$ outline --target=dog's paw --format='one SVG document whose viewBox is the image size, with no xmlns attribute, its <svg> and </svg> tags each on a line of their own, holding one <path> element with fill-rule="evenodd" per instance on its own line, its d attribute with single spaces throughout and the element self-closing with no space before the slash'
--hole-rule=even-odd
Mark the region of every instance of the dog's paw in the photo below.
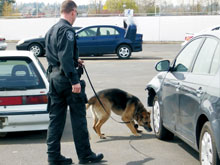
<svg viewBox="0 0 220 165">
<path fill-rule="evenodd" d="M 102 135 L 101 137 L 100 135 L 100 139 L 106 139 L 106 137 Z"/>
<path fill-rule="evenodd" d="M 138 133 L 142 133 L 144 131 L 140 130 L 137 130 Z"/>
<path fill-rule="evenodd" d="M 139 137 L 143 135 L 139 133 L 135 133 L 137 134 L 134 134 L 134 136 Z"/>
</svg>

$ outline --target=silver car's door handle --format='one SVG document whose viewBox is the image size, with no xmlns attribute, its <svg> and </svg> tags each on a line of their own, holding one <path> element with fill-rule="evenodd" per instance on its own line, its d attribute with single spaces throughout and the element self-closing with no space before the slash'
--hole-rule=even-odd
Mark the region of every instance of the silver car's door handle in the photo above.
<svg viewBox="0 0 220 165">
<path fill-rule="evenodd" d="M 202 87 L 198 87 L 200 88 L 196 90 L 197 96 L 200 97 L 203 93 Z"/>
<path fill-rule="evenodd" d="M 180 88 L 180 84 L 176 85 L 175 84 L 175 88 L 179 89 Z"/>
<path fill-rule="evenodd" d="M 179 92 L 179 90 L 181 86 L 179 82 L 175 85 L 175 87 L 177 92 Z"/>
</svg>

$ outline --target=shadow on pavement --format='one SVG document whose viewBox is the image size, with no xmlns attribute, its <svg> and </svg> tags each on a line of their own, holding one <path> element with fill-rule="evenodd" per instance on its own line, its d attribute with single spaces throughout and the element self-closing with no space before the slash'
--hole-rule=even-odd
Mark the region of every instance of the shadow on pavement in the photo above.
<svg viewBox="0 0 220 165">
<path fill-rule="evenodd" d="M 145 158 L 145 159 L 137 161 L 132 161 L 127 163 L 126 165 L 141 165 L 146 163 L 147 162 L 154 160 L 153 158 Z"/>
<path fill-rule="evenodd" d="M 47 131 L 29 131 L 25 132 L 16 132 L 6 133 L 8 134 L 4 137 L 1 137 L 0 140 L 0 145 L 4 145 L 21 144 L 31 144 L 46 143 L 46 141 Z"/>
<path fill-rule="evenodd" d="M 193 156 L 193 157 L 199 161 L 199 153 L 196 151 L 183 141 L 181 140 L 177 137 L 176 137 L 178 145 L 182 148 L 188 153 Z"/>
<path fill-rule="evenodd" d="M 112 57 L 111 56 L 107 57 L 81 57 L 82 60 L 86 60 L 91 61 L 89 60 L 94 61 L 104 61 L 102 60 L 109 61 L 113 61 L 111 60 L 117 61 L 115 60 L 119 61 L 123 61 L 136 60 L 159 60 L 164 58 L 160 57 L 152 57 L 154 56 L 150 57 L 151 56 L 147 57 L 146 56 L 144 57 L 132 57 L 128 59 L 120 59 L 116 57 Z"/>
<path fill-rule="evenodd" d="M 155 138 L 155 135 L 151 134 L 142 134 L 142 135 L 141 137 L 137 137 L 132 135 L 133 136 L 107 136 L 107 137 L 106 139 L 102 139 L 98 141 L 97 142 L 97 143 L 101 143 L 113 141 L 117 141 L 128 140 L 126 141 L 131 140 L 139 140 L 150 139 Z"/>
</svg>

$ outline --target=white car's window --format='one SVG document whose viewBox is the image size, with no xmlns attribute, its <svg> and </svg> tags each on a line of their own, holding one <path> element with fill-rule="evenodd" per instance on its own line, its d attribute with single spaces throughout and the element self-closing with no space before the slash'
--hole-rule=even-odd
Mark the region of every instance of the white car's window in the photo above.
<svg viewBox="0 0 220 165">
<path fill-rule="evenodd" d="M 218 41 L 214 39 L 210 38 L 207 38 L 204 43 L 197 57 L 195 64 L 193 68 L 193 73 L 200 74 L 208 74 L 210 69 L 211 64 L 214 53 L 216 49 L 216 47 L 218 43 Z"/>
<path fill-rule="evenodd" d="M 28 58 L 7 57 L 4 57 L 0 58 L 0 90 L 7 90 L 24 89 L 22 90 L 29 89 L 38 89 L 45 88 L 45 85 L 40 75 L 33 62 Z"/>
<path fill-rule="evenodd" d="M 175 61 L 175 65 L 173 71 L 181 72 L 185 72 L 189 71 L 189 69 L 191 65 L 193 59 L 199 46 L 200 45 L 202 40 L 204 39 L 201 38 L 199 39 L 197 39 L 189 43 L 178 56 Z"/>
<path fill-rule="evenodd" d="M 97 35 L 97 28 L 89 28 L 85 29 L 82 31 L 78 33 L 78 37 L 93 37 Z"/>
<path fill-rule="evenodd" d="M 107 27 L 101 27 L 100 30 L 100 36 L 111 35 L 118 35 L 119 33 L 115 28 Z"/>
<path fill-rule="evenodd" d="M 219 43 L 215 52 L 215 55 L 214 55 L 211 67 L 210 74 L 215 74 L 217 71 L 220 65 L 220 45 Z"/>
</svg>

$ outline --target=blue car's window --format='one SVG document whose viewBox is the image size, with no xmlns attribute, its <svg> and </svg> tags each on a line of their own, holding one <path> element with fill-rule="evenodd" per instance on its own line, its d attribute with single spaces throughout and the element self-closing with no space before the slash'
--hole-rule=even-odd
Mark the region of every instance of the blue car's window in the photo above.
<svg viewBox="0 0 220 165">
<path fill-rule="evenodd" d="M 215 74 L 217 71 L 220 65 L 220 44 L 218 44 L 218 46 L 215 52 L 215 53 L 212 63 L 211 67 L 210 74 Z"/>
<path fill-rule="evenodd" d="M 185 72 L 189 71 L 189 69 L 191 65 L 193 59 L 200 44 L 203 39 L 201 38 L 199 39 L 197 39 L 189 43 L 178 56 L 176 59 L 175 64 L 173 71 L 181 72 Z"/>
<path fill-rule="evenodd" d="M 78 33 L 78 37 L 93 37 L 97 35 L 97 28 L 89 28 L 85 29 L 82 31 Z"/>
<path fill-rule="evenodd" d="M 119 33 L 115 28 L 107 27 L 101 27 L 100 30 L 100 36 L 113 35 L 118 35 Z"/>
<path fill-rule="evenodd" d="M 208 74 L 210 69 L 211 64 L 214 53 L 216 49 L 216 47 L 218 43 L 218 41 L 214 39 L 210 38 L 207 38 L 202 47 L 200 50 L 200 51 L 197 58 L 193 69 L 193 73 L 200 74 Z"/>
</svg>

